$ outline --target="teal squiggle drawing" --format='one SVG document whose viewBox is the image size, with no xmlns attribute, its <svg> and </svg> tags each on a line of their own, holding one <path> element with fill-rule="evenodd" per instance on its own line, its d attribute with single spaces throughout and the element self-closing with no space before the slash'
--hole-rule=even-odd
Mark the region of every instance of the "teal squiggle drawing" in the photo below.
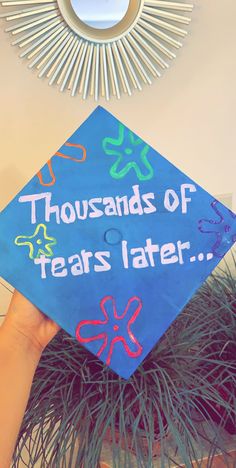
<svg viewBox="0 0 236 468">
<path fill-rule="evenodd" d="M 110 169 L 110 175 L 115 179 L 121 179 L 125 177 L 131 169 L 134 169 L 137 176 L 140 181 L 150 180 L 154 176 L 154 171 L 148 159 L 149 146 L 143 142 L 143 140 L 137 137 L 121 123 L 119 123 L 119 135 L 117 139 L 109 137 L 104 137 L 102 144 L 104 152 L 108 155 L 117 156 L 117 159 Z M 127 158 L 132 159 L 127 162 Z M 142 171 L 145 167 L 146 171 Z"/>
</svg>

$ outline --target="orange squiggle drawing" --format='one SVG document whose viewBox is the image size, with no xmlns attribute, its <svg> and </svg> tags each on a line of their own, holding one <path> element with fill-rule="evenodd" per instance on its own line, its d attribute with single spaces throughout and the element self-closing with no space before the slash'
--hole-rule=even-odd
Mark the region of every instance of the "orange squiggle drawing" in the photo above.
<svg viewBox="0 0 236 468">
<path fill-rule="evenodd" d="M 58 152 L 56 152 L 54 156 L 57 156 L 62 158 L 71 160 L 75 162 L 80 163 L 84 162 L 86 159 L 87 155 L 85 147 L 79 144 L 75 144 L 67 142 L 66 142 L 64 146 L 73 147 L 74 147 L 82 149 L 83 155 L 81 159 L 78 159 L 74 157 Z M 46 184 L 43 180 L 42 172 L 40 170 L 37 174 L 40 184 L 47 187 L 52 186 L 54 185 L 56 181 L 56 177 L 52 166 L 52 157 L 47 163 L 50 175 L 52 180 Z"/>
<path fill-rule="evenodd" d="M 43 182 L 42 174 L 40 170 L 37 174 L 37 175 L 39 179 L 41 185 L 46 186 L 51 186 L 55 184 L 56 180 L 52 166 L 52 160 L 50 159 L 47 163 L 50 174 L 52 179 L 51 182 L 47 183 Z"/>
</svg>

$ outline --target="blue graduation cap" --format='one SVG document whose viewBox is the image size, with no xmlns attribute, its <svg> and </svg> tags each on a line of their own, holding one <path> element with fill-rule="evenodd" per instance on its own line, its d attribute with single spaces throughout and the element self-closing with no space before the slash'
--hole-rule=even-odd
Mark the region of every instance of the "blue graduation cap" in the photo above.
<svg viewBox="0 0 236 468">
<path fill-rule="evenodd" d="M 215 199 L 103 108 L 98 107 L 82 125 L 0 214 L 0 274 L 41 310 L 122 377 L 128 378 L 135 370 L 187 303 L 236 240 L 236 215 Z"/>
</svg>

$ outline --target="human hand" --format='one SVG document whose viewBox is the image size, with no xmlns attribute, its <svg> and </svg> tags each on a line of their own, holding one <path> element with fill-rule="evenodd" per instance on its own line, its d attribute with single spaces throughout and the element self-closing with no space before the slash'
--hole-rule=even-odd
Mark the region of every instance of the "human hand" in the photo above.
<svg viewBox="0 0 236 468">
<path fill-rule="evenodd" d="M 14 337 L 14 340 L 19 341 L 21 345 L 26 341 L 29 349 L 29 346 L 41 354 L 44 349 L 53 338 L 59 330 L 60 328 L 56 323 L 41 312 L 27 299 L 19 292 L 15 289 L 6 317 L 2 326 L 2 331 L 6 331 L 9 337 Z"/>
<path fill-rule="evenodd" d="M 0 374 L 1 378 L 0 393 L 0 468 L 7 468 L 11 466 L 11 460 L 19 431 L 25 411 L 30 392 L 34 374 L 40 359 L 43 350 L 55 335 L 59 329 L 58 325 L 42 313 L 21 294 L 15 290 L 7 314 L 3 323 L 0 328 Z"/>
</svg>

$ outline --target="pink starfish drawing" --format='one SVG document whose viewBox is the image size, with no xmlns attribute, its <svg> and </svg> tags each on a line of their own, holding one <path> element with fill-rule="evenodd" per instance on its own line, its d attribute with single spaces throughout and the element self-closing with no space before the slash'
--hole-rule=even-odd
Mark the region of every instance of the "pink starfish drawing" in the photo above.
<svg viewBox="0 0 236 468">
<path fill-rule="evenodd" d="M 113 296 L 106 296 L 101 300 L 100 305 L 101 309 L 105 318 L 104 320 L 84 320 L 79 323 L 76 329 L 76 338 L 81 343 L 89 343 L 98 340 L 104 340 L 97 354 L 98 358 L 103 354 L 104 360 L 108 366 L 110 364 L 115 344 L 121 341 L 126 352 L 130 357 L 135 358 L 141 355 L 143 348 L 138 341 L 131 330 L 132 325 L 138 316 L 142 308 L 142 302 L 140 298 L 135 296 L 130 298 L 124 311 L 121 315 L 117 314 L 116 302 Z M 83 328 L 86 334 L 86 327 L 91 325 L 97 328 L 98 334 L 89 337 L 81 336 L 81 334 Z M 110 309 L 112 306 L 112 314 Z M 136 349 L 133 351 L 134 345 Z"/>
</svg>

